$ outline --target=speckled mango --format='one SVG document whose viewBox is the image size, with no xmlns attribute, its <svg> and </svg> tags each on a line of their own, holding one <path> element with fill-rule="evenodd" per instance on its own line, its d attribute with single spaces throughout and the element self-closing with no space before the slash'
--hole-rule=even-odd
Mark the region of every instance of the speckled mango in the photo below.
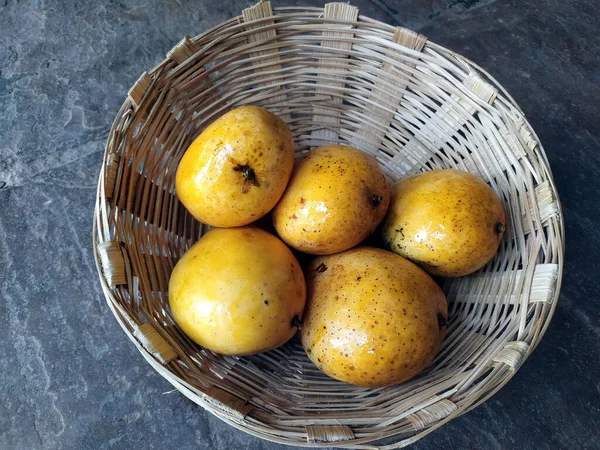
<svg viewBox="0 0 600 450">
<path fill-rule="evenodd" d="M 411 176 L 400 181 L 392 187 L 392 198 L 389 210 L 381 228 L 382 238 L 389 249 L 417 263 L 431 274 L 448 277 L 458 277 L 474 272 L 486 264 L 495 254 L 501 241 L 505 228 L 505 217 L 502 202 L 490 186 L 473 174 L 456 170 L 446 169 L 431 171 Z"/>
<path fill-rule="evenodd" d="M 308 152 L 301 160 L 296 162 L 288 187 L 273 212 L 273 223 L 278 234 L 288 245 L 302 252 L 319 255 L 336 253 L 354 247 L 375 230 L 385 215 L 390 199 L 389 186 L 381 169 L 375 160 L 366 153 L 350 146 L 332 145 L 318 148 Z"/>
<path fill-rule="evenodd" d="M 282 345 L 295 334 L 305 306 L 306 287 L 301 267 L 289 248 L 278 238 L 258 228 L 249 226 L 239 228 L 221 229 L 213 228 L 183 255 L 173 270 L 169 284 L 169 303 L 174 320 L 185 334 L 201 346 L 218 353 L 230 355 L 248 355 L 267 351 Z"/>
<path fill-rule="evenodd" d="M 333 255 L 317 257 L 306 270 L 307 290 L 307 302 L 301 336 L 304 349 L 316 366 L 331 377 L 355 385 L 372 387 L 394 385 L 410 379 L 430 364 L 439 350 L 447 328 L 447 306 L 444 294 L 431 277 L 419 267 L 402 257 L 386 250 L 369 247 L 360 247 Z"/>
<path fill-rule="evenodd" d="M 244 106 L 228 112 L 209 125 L 192 143 L 183 156 L 176 174 L 176 192 L 181 202 L 197 220 L 215 227 L 232 227 L 246 225 L 267 214 L 275 205 L 283 193 L 291 175 L 294 161 L 293 137 L 285 122 L 265 109 L 254 106 Z"/>
</svg>

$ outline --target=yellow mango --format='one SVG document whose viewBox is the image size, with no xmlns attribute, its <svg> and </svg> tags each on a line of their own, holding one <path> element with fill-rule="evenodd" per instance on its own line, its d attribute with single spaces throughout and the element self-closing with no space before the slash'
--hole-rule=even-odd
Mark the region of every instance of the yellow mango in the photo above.
<svg viewBox="0 0 600 450">
<path fill-rule="evenodd" d="M 278 234 L 288 245 L 302 252 L 314 254 L 330 254 L 348 249 L 358 244 L 374 231 L 385 215 L 390 199 L 390 191 L 382 170 L 374 159 L 366 153 L 350 146 L 330 145 L 309 151 L 301 160 L 297 161 L 288 186 L 283 196 L 273 211 L 273 223 Z"/>
<path fill-rule="evenodd" d="M 176 174 L 176 192 L 181 202 L 197 220 L 215 227 L 232 227 L 246 225 L 267 214 L 275 205 L 283 193 L 293 169 L 294 155 L 292 135 L 285 122 L 265 109 L 254 106 L 244 106 L 226 113 L 206 128 L 193 142 L 183 156 Z"/>
<path fill-rule="evenodd" d="M 497 250 L 505 229 L 505 217 L 502 202 L 490 186 L 473 174 L 451 169 L 431 171 L 414 175 L 399 181 L 392 188 L 392 199 L 388 213 L 381 227 L 382 236 L 386 246 L 391 250 L 417 263 L 431 274 L 448 277 L 458 277 L 474 272 L 483 266 L 493 257 Z"/>
<path fill-rule="evenodd" d="M 411 262 L 389 251 L 370 247 L 360 247 L 333 255 L 317 257 L 306 270 L 308 297 L 301 334 L 302 343 L 307 354 L 317 367 L 333 378 L 360 386 L 385 386 L 397 384 L 410 379 L 430 364 L 440 347 L 447 328 L 447 306 L 445 297 L 440 288 L 428 274 Z"/>
<path fill-rule="evenodd" d="M 169 302 L 173 317 L 184 333 L 201 346 L 221 354 L 232 355 L 248 355 L 267 351 L 286 343 L 295 333 L 305 305 L 306 287 L 301 267 L 289 248 L 275 236 L 257 228 L 249 226 L 240 228 L 212 229 L 184 254 L 173 270 L 169 284 Z"/>
</svg>

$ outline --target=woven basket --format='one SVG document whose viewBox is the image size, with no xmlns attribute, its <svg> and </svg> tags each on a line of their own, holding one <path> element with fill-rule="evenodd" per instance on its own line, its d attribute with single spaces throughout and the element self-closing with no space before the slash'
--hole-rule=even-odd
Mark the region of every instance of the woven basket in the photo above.
<svg viewBox="0 0 600 450">
<path fill-rule="evenodd" d="M 359 15 L 356 7 L 341 3 L 326 4 L 324 8 L 275 8 L 266 0 L 197 37 L 185 37 L 156 68 L 144 73 L 130 91 L 110 131 L 98 189 L 93 236 L 102 287 L 113 314 L 147 361 L 185 396 L 232 425 L 261 438 L 286 444 L 369 449 L 405 447 L 449 420 L 481 404 L 509 380 L 541 339 L 554 311 L 561 278 L 564 252 L 562 215 L 548 163 L 540 143 L 515 102 L 488 74 L 460 55 L 427 41 L 426 37 L 400 27 L 393 27 Z M 174 190 L 175 171 L 185 149 L 207 124 L 230 109 L 246 103 L 264 106 L 284 119 L 293 131 L 297 153 L 319 145 L 343 142 L 359 147 L 375 156 L 391 181 L 419 171 L 449 167 L 473 172 L 488 181 L 505 202 L 508 229 L 496 257 L 485 268 L 470 276 L 449 280 L 444 288 L 449 301 L 450 326 L 441 353 L 419 377 L 397 386 L 378 389 L 358 388 L 326 377 L 308 360 L 297 339 L 270 353 L 241 358 L 216 355 L 192 343 L 174 323 L 168 307 L 168 279 L 177 260 L 207 230 L 180 205 Z"/>
</svg>

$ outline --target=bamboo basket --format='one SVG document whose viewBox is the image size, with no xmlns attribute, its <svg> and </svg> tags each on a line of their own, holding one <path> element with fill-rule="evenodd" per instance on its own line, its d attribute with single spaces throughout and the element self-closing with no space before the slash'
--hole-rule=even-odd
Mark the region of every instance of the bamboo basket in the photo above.
<svg viewBox="0 0 600 450">
<path fill-rule="evenodd" d="M 564 256 L 562 215 L 552 176 L 542 146 L 516 103 L 491 76 L 465 58 L 408 29 L 387 25 L 360 15 L 356 7 L 343 3 L 329 3 L 323 8 L 273 8 L 269 1 L 263 1 L 196 37 L 185 36 L 152 71 L 144 72 L 130 91 L 111 128 L 99 182 L 92 235 L 102 288 L 114 316 L 146 360 L 182 394 L 233 426 L 270 441 L 301 446 L 388 449 L 404 447 L 489 398 L 512 377 L 539 342 L 551 319 L 558 295 Z M 297 154 L 319 145 L 342 142 L 357 146 L 375 156 L 391 181 L 419 171 L 441 168 L 455 168 L 476 173 L 490 184 L 505 202 L 508 228 L 497 255 L 485 268 L 470 276 L 447 281 L 445 288 L 449 303 L 450 327 L 441 351 L 430 367 L 416 378 L 394 387 L 371 389 L 355 387 L 326 377 L 309 361 L 297 339 L 276 350 L 251 357 L 228 357 L 214 354 L 192 343 L 175 325 L 168 308 L 168 277 L 179 257 L 207 230 L 178 203 L 173 184 L 178 161 L 190 143 L 210 122 L 231 108 L 245 104 L 261 105 L 281 116 L 293 131 Z"/>
</svg>

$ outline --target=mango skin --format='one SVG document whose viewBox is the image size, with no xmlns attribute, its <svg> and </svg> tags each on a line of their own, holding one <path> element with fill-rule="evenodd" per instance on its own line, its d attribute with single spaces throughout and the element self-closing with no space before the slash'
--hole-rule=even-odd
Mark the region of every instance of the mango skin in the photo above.
<svg viewBox="0 0 600 450">
<path fill-rule="evenodd" d="M 473 174 L 451 169 L 431 171 L 411 176 L 401 180 L 392 186 L 392 199 L 388 213 L 381 227 L 381 234 L 387 248 L 415 262 L 431 274 L 446 277 L 457 277 L 469 274 L 484 266 L 495 254 L 501 241 L 505 228 L 506 221 L 502 202 L 490 186 Z"/>
<path fill-rule="evenodd" d="M 439 286 L 419 267 L 402 257 L 386 250 L 370 247 L 359 247 L 335 255 L 316 257 L 306 271 L 308 297 L 301 334 L 302 343 L 307 354 L 319 369 L 335 379 L 360 386 L 377 387 L 397 384 L 412 378 L 429 364 L 439 350 L 447 329 L 447 306 L 445 297 Z"/>
<path fill-rule="evenodd" d="M 173 318 L 183 332 L 199 345 L 215 352 L 228 355 L 249 355 L 267 351 L 286 343 L 298 329 L 292 323 L 295 317 L 301 319 L 306 299 L 306 286 L 301 267 L 291 251 L 276 237 L 255 227 L 243 227 L 227 229 L 212 229 L 184 254 L 173 270 L 169 284 L 169 301 Z"/>
<path fill-rule="evenodd" d="M 211 124 L 195 139 L 183 156 L 176 174 L 176 190 L 179 200 L 197 220 L 215 227 L 233 227 L 246 225 L 267 214 L 275 205 L 283 193 L 288 182 L 293 168 L 294 160 L 293 137 L 285 122 L 265 109 L 254 106 L 244 106 L 226 113 Z"/>
<path fill-rule="evenodd" d="M 302 252 L 319 255 L 336 253 L 354 247 L 372 233 L 383 219 L 390 201 L 390 190 L 382 170 L 374 159 L 366 153 L 350 146 L 330 145 L 311 150 L 301 160 L 297 161 L 287 189 L 273 212 L 273 223 L 278 234 L 288 245 Z"/>
</svg>

